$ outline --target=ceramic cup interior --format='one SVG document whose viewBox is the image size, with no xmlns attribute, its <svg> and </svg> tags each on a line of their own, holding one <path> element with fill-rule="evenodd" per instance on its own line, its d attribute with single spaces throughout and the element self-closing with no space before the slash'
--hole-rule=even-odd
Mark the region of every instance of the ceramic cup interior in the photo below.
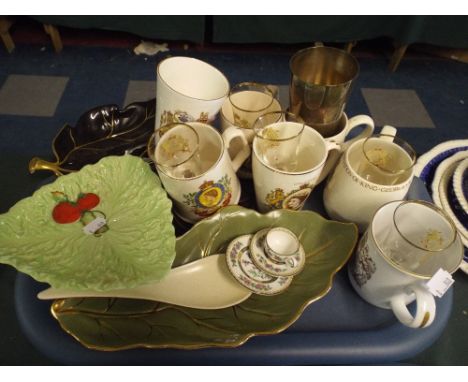
<svg viewBox="0 0 468 382">
<path fill-rule="evenodd" d="M 158 76 L 166 85 L 175 91 L 189 97 L 204 100 L 215 100 L 227 96 L 229 89 L 229 83 L 226 77 L 216 68 L 200 60 L 188 57 L 172 57 L 164 60 L 158 65 Z"/>
<path fill-rule="evenodd" d="M 397 184 L 407 179 L 412 170 L 416 160 L 416 154 L 413 148 L 406 142 L 402 139 L 384 134 L 379 134 L 366 138 L 362 146 L 362 160 L 360 161 L 356 170 L 358 174 L 367 180 L 374 183 L 385 184 Z"/>
<path fill-rule="evenodd" d="M 234 114 L 233 107 L 229 99 L 226 99 L 223 104 L 220 112 L 221 126 L 223 130 L 224 130 L 231 126 L 234 126 L 243 130 L 250 143 L 252 142 L 254 135 L 252 128 L 252 126 L 237 124 L 234 118 Z M 271 112 L 277 112 L 281 111 L 281 106 L 279 102 L 276 98 L 273 98 L 271 105 L 263 112 L 259 115 L 262 115 Z M 242 97 L 249 98 L 251 97 L 250 93 L 242 92 L 243 93 L 238 93 L 237 97 Z"/>
<path fill-rule="evenodd" d="M 347 151 L 345 155 L 349 165 L 356 175 L 370 183 L 378 185 L 395 185 L 405 183 L 412 175 L 416 156 L 413 149 L 403 141 L 395 137 L 384 134 L 376 134 L 364 140 L 355 142 Z M 400 142 L 405 146 L 401 147 Z"/>
<path fill-rule="evenodd" d="M 166 131 L 160 138 L 156 146 L 154 157 L 157 166 L 168 175 L 177 178 L 191 178 L 200 175 L 202 169 L 200 165 L 199 138 L 198 134 L 191 126 L 184 124 L 174 124 L 167 127 Z"/>
<path fill-rule="evenodd" d="M 383 256 L 397 268 L 406 273 L 424 277 L 432 277 L 440 267 L 451 273 L 457 269 L 463 257 L 463 248 L 461 242 L 457 236 L 455 228 L 449 217 L 441 210 L 431 203 L 414 200 L 398 201 L 389 203 L 380 208 L 376 213 L 372 222 L 372 231 L 377 244 Z"/>
<path fill-rule="evenodd" d="M 295 171 L 281 171 L 279 172 L 294 174 L 301 174 L 306 173 L 320 167 L 325 161 L 327 157 L 327 148 L 324 140 L 320 134 L 312 128 L 305 126 L 301 138 L 299 145 L 297 148 L 297 160 L 295 164 Z M 253 142 L 253 151 L 257 157 L 263 164 L 271 169 L 276 170 L 274 167 L 263 161 L 261 156 L 259 154 L 260 147 L 259 146 L 260 142 L 258 139 Z"/>
<path fill-rule="evenodd" d="M 235 111 L 239 110 L 247 112 L 260 112 L 265 111 L 269 108 L 273 101 L 274 97 L 272 90 L 267 85 L 249 82 L 245 82 L 234 85 L 231 89 L 229 95 L 229 100 Z"/>
<path fill-rule="evenodd" d="M 298 163 L 298 151 L 305 125 L 297 120 L 296 116 L 290 113 L 284 112 L 270 112 L 259 117 L 254 123 L 253 128 L 256 137 L 257 145 L 257 154 L 262 162 L 268 166 L 280 171 L 289 172 L 296 172 Z"/>
<path fill-rule="evenodd" d="M 273 228 L 269 230 L 265 238 L 265 248 L 268 254 L 274 257 L 278 258 L 284 257 L 291 256 L 297 253 L 299 249 L 299 241 L 294 233 L 287 229 L 277 227 L 279 228 Z"/>
<path fill-rule="evenodd" d="M 147 147 L 148 155 L 165 174 L 173 178 L 180 179 L 191 179 L 202 175 L 207 172 L 219 162 L 223 153 L 225 147 L 224 142 L 220 134 L 213 128 L 207 125 L 200 123 L 194 123 L 186 124 L 176 123 L 178 124 L 168 125 L 161 129 L 165 131 L 158 139 L 156 145 L 155 133 L 150 139 Z"/>
</svg>

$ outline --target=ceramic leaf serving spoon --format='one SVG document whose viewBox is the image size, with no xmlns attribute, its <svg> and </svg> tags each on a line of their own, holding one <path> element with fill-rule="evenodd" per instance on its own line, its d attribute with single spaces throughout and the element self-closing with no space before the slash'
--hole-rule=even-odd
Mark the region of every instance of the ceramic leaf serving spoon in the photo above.
<svg viewBox="0 0 468 382">
<path fill-rule="evenodd" d="M 74 291 L 62 289 L 49 288 L 39 293 L 38 298 L 44 300 L 83 297 L 110 297 L 151 300 L 199 309 L 220 309 L 235 305 L 245 300 L 251 295 L 251 291 L 246 288 L 236 281 L 227 268 L 225 255 L 215 254 L 201 259 L 172 269 L 165 278 L 158 282 L 148 284 L 130 289 L 123 289 L 103 292 L 87 291 Z"/>
</svg>

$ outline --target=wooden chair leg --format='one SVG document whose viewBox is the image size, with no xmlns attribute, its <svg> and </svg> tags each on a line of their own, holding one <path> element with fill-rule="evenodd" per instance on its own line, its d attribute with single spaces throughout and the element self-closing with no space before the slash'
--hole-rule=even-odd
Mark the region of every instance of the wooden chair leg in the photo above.
<svg viewBox="0 0 468 382">
<path fill-rule="evenodd" d="M 345 44 L 345 50 L 347 53 L 351 53 L 352 50 L 357 43 L 357 41 L 351 41 Z"/>
<path fill-rule="evenodd" d="M 45 31 L 51 38 L 54 49 L 56 53 L 60 53 L 62 51 L 63 47 L 59 31 L 58 30 L 55 26 L 48 24 L 44 24 L 44 27 Z"/>
<path fill-rule="evenodd" d="M 10 20 L 5 18 L 0 18 L 0 35 L 3 42 L 7 51 L 10 53 L 15 49 L 15 45 L 11 36 L 9 32 L 10 27 L 14 23 Z"/>
<path fill-rule="evenodd" d="M 395 72 L 401 61 L 408 47 L 407 43 L 406 45 L 401 45 L 396 47 L 393 54 L 388 68 L 391 72 Z"/>
</svg>

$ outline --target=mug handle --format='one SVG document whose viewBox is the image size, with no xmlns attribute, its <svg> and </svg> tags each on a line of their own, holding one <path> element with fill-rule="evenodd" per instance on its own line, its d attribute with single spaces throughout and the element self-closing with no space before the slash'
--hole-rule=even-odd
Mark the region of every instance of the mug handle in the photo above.
<svg viewBox="0 0 468 382">
<path fill-rule="evenodd" d="M 382 139 L 393 142 L 394 137 L 396 136 L 397 130 L 395 127 L 388 125 L 386 125 L 382 127 L 380 134 L 385 134 L 389 136 L 390 137 L 383 137 L 380 139 Z"/>
<path fill-rule="evenodd" d="M 355 128 L 361 125 L 365 125 L 364 130 L 360 134 L 353 138 L 343 143 L 342 149 L 345 150 L 352 144 L 356 141 L 371 136 L 374 130 L 375 126 L 373 119 L 369 116 L 365 115 L 358 115 L 353 117 L 348 120 L 348 125 L 346 129 L 345 137 Z"/>
<path fill-rule="evenodd" d="M 430 326 L 434 319 L 436 307 L 434 297 L 430 292 L 420 285 L 409 286 L 409 291 L 414 292 L 416 299 L 416 313 L 414 317 L 411 314 L 405 304 L 405 296 L 403 293 L 392 298 L 390 302 L 391 307 L 395 315 L 400 322 L 405 325 L 412 328 L 424 328 Z"/>
<path fill-rule="evenodd" d="M 325 164 L 321 172 L 317 181 L 317 185 L 318 184 L 324 180 L 331 170 L 335 167 L 336 164 L 337 163 L 329 160 L 326 160 Z M 325 141 L 325 145 L 327 153 L 327 157 L 328 159 L 329 152 L 333 150 L 337 150 L 340 154 L 343 150 L 343 145 L 333 141 Z"/>
<path fill-rule="evenodd" d="M 242 148 L 235 154 L 234 158 L 230 158 L 234 171 L 237 172 L 238 170 L 245 161 L 251 155 L 251 151 L 250 146 L 247 139 L 244 134 L 241 130 L 235 127 L 231 126 L 225 130 L 222 134 L 222 138 L 227 148 L 229 148 L 232 140 L 236 138 L 240 139 L 242 143 Z"/>
</svg>

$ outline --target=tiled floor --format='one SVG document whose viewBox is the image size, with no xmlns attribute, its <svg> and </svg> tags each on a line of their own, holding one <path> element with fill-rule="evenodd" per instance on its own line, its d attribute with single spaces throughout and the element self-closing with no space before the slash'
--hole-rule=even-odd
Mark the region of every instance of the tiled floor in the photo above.
<svg viewBox="0 0 468 382">
<path fill-rule="evenodd" d="M 69 79 L 69 77 L 53 76 L 23 75 L 13 74 L 8 76 L 0 90 L 0 114 L 45 117 L 50 117 L 54 115 L 58 104 L 59 103 Z"/>
<path fill-rule="evenodd" d="M 142 101 L 150 99 L 155 98 L 156 94 L 156 81 L 138 81 L 132 80 L 129 81 L 124 101 L 124 106 L 134 102 Z"/>
<path fill-rule="evenodd" d="M 369 109 L 371 115 L 375 122 L 376 126 L 390 125 L 397 127 L 433 128 L 435 127 L 428 112 L 424 106 L 416 91 L 412 89 L 390 89 L 368 88 L 362 88 L 361 90 Z"/>
</svg>

